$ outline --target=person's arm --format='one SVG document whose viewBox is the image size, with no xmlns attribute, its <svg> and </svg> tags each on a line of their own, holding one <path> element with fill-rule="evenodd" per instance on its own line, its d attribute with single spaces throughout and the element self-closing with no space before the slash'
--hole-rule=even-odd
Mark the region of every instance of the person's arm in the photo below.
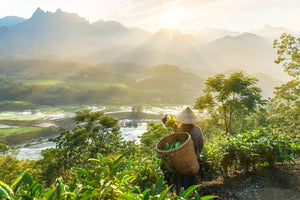
<svg viewBox="0 0 300 200">
<path fill-rule="evenodd" d="M 167 115 L 166 113 L 162 119 L 163 124 L 167 127 L 168 127 L 167 124 L 167 120 L 169 117 L 168 113 Z"/>
<path fill-rule="evenodd" d="M 194 127 L 191 131 L 191 135 L 194 142 L 194 146 L 196 150 L 197 149 L 199 152 L 200 154 L 204 146 L 204 138 L 203 133 L 200 127 Z"/>
<path fill-rule="evenodd" d="M 167 127 L 170 127 L 170 123 L 169 125 L 168 120 L 169 119 L 172 117 L 168 114 L 165 114 L 163 118 L 162 119 L 163 124 Z M 173 133 L 180 132 L 181 129 L 180 128 L 176 122 L 175 123 L 173 127 L 171 127 L 173 131 Z"/>
<path fill-rule="evenodd" d="M 201 153 L 202 150 L 204 146 L 204 138 L 203 133 L 200 127 L 198 127 L 200 131 L 200 136 L 198 146 L 199 144 L 199 152 Z"/>
</svg>

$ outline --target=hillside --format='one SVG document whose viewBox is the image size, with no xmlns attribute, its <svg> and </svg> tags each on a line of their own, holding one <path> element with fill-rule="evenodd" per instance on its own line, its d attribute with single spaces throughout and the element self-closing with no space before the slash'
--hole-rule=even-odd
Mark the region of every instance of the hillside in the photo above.
<svg viewBox="0 0 300 200">
<path fill-rule="evenodd" d="M 214 40 L 219 39 L 226 36 L 236 36 L 242 34 L 239 32 L 235 31 L 231 31 L 224 29 L 210 28 L 206 28 L 202 30 L 193 34 L 198 39 L 201 41 L 205 42 L 209 42 L 214 41 Z"/>
<path fill-rule="evenodd" d="M 166 64 L 162 65 L 158 65 L 144 71 L 142 78 L 136 81 L 135 87 L 141 89 L 160 91 L 170 96 L 172 102 L 177 102 L 181 99 L 185 99 L 185 101 L 189 101 L 193 102 L 192 98 L 193 99 L 200 95 L 201 90 L 204 86 L 204 79 L 196 75 L 182 71 L 178 66 L 169 65 Z M 157 98 L 160 99 L 159 95 Z M 187 98 L 191 98 L 190 100 Z"/>
<path fill-rule="evenodd" d="M 258 30 L 255 30 L 252 32 L 263 37 L 268 40 L 272 42 L 275 39 L 280 37 L 282 33 L 293 34 L 293 35 L 297 35 L 298 34 L 284 27 L 275 27 L 267 25 L 265 25 L 262 29 Z"/>
<path fill-rule="evenodd" d="M 23 17 L 11 16 L 5 16 L 7 17 L 0 18 L 0 27 L 6 26 L 10 26 L 24 22 L 27 19 L 21 18 Z"/>
<path fill-rule="evenodd" d="M 259 81 L 257 85 L 261 88 L 262 88 L 262 95 L 265 97 L 272 97 L 274 96 L 273 91 L 274 93 L 274 87 L 277 87 L 284 83 L 283 82 L 268 75 L 269 74 L 261 73 L 253 74 L 253 76 L 257 78 Z"/>
<path fill-rule="evenodd" d="M 5 58 L 0 58 L 0 68 L 1 74 L 7 76 L 7 77 L 12 76 L 17 77 L 21 79 L 60 79 L 64 80 L 73 73 L 81 68 L 85 65 L 70 61 L 65 61 L 49 59 L 26 59 L 15 57 L 7 57 Z"/>
<path fill-rule="evenodd" d="M 0 54 L 5 55 L 20 55 L 32 57 L 58 56 L 65 58 L 80 54 L 81 55 L 89 52 L 114 46 L 125 45 L 134 38 L 137 39 L 141 37 L 147 36 L 147 32 L 139 29 L 130 29 L 123 26 L 119 23 L 113 22 L 98 22 L 90 25 L 88 21 L 74 13 L 63 12 L 60 8 L 54 13 L 42 11 L 39 7 L 28 20 L 14 26 L 0 28 L 0 42 L 3 44 L 0 48 Z"/>
<path fill-rule="evenodd" d="M 38 8 L 29 19 L 17 24 L 11 26 L 0 27 L 0 56 L 20 56 L 24 58 L 53 59 L 60 59 L 86 63 L 93 65 L 96 63 L 132 63 L 136 65 L 149 67 L 165 63 L 181 66 L 183 70 L 205 76 L 220 72 L 221 69 L 241 68 L 252 73 L 257 73 L 261 72 L 266 73 L 277 79 L 285 81 L 286 76 L 280 67 L 274 64 L 275 54 L 276 53 L 273 49 L 271 40 L 264 38 L 271 36 L 275 29 L 276 34 L 287 29 L 267 27 L 260 31 L 256 31 L 257 34 L 251 33 L 241 33 L 219 29 L 207 29 L 197 35 L 193 36 L 175 29 L 171 29 L 163 28 L 155 33 L 151 33 L 135 27 L 128 27 L 116 21 L 106 21 L 100 20 L 91 24 L 85 19 L 74 13 L 68 13 L 59 9 L 55 12 L 46 12 Z M 207 43 L 203 40 L 204 32 L 209 33 L 212 37 L 217 39 Z M 264 35 L 261 38 L 258 34 Z"/>
<path fill-rule="evenodd" d="M 239 68 L 243 70 L 251 73 L 255 73 L 262 72 L 283 81 L 286 80 L 287 77 L 281 69 L 274 62 L 276 55 L 271 42 L 263 38 L 251 33 L 244 33 L 238 36 L 226 36 L 222 38 L 209 43 L 206 45 L 207 53 L 206 51 L 207 57 L 216 58 L 211 65 L 215 66 L 216 63 L 218 63 L 219 69 L 228 70 L 232 68 Z"/>
<path fill-rule="evenodd" d="M 2 85 L 0 88 L 0 94 L 3 101 L 23 101 L 28 102 L 31 107 L 35 105 L 48 105 L 89 104 L 120 105 L 145 104 L 149 105 L 192 104 L 195 98 L 199 95 L 201 90 L 204 85 L 204 80 L 200 77 L 194 74 L 185 72 L 178 67 L 165 64 L 152 67 L 144 67 L 129 63 L 103 63 L 92 65 L 64 61 L 42 60 L 24 60 L 16 58 L 1 58 L 0 65 L 1 74 L 0 81 Z"/>
</svg>

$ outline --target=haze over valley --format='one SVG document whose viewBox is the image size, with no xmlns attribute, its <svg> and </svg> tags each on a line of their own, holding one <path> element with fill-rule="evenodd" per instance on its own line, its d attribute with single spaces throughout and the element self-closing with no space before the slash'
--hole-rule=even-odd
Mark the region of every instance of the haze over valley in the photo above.
<svg viewBox="0 0 300 200">
<path fill-rule="evenodd" d="M 273 48 L 273 40 L 280 37 L 283 32 L 290 33 L 297 35 L 295 31 L 282 27 L 274 27 L 266 24 L 263 28 L 246 32 L 207 27 L 197 31 L 184 32 L 176 27 L 162 27 L 156 31 L 145 30 L 138 27 L 130 27 L 117 21 L 109 21 L 101 20 L 91 23 L 83 17 L 75 13 L 64 12 L 61 8 L 52 13 L 38 8 L 28 19 L 15 16 L 8 16 L 0 19 L 0 119 L 0 128 L 8 134 L 1 135 L 0 140 L 6 143 L 17 144 L 21 142 L 18 137 L 14 137 L 13 132 L 26 136 L 24 140 L 30 140 L 39 137 L 47 137 L 57 133 L 60 126 L 68 126 L 73 123 L 69 119 L 79 108 L 100 108 L 106 112 L 126 112 L 115 116 L 119 119 L 158 119 L 167 105 L 173 111 L 175 106 L 193 105 L 197 97 L 202 94 L 205 85 L 205 81 L 208 77 L 221 73 L 228 75 L 235 71 L 243 71 L 248 75 L 254 76 L 259 80 L 258 86 L 262 88 L 262 94 L 264 98 L 272 97 L 275 86 L 280 85 L 289 78 L 281 67 L 275 64 L 276 52 Z M 144 109 L 148 109 L 153 115 L 145 114 L 137 117 L 130 114 L 130 108 L 141 104 Z M 60 115 L 65 117 L 52 120 L 47 119 L 48 114 L 55 116 Z M 159 114 L 154 112 L 155 108 L 160 108 Z M 171 22 L 175 19 L 165 17 Z M 119 106 L 127 106 L 125 110 Z"/>
<path fill-rule="evenodd" d="M 14 57 L 18 59 L 40 59 L 70 61 L 90 65 L 94 65 L 98 63 L 131 63 L 145 68 L 163 64 L 177 65 L 183 71 L 197 74 L 204 78 L 210 75 L 233 69 L 242 70 L 251 74 L 264 73 L 279 81 L 285 81 L 287 77 L 281 68 L 273 62 L 276 57 L 276 52 L 272 47 L 274 39 L 279 38 L 282 32 L 295 33 L 283 27 L 272 27 L 267 25 L 262 29 L 249 32 L 240 32 L 221 29 L 207 28 L 195 33 L 183 33 L 179 29 L 171 28 L 162 28 L 158 31 L 153 33 L 136 27 L 128 27 L 116 21 L 106 21 L 100 20 L 91 24 L 84 18 L 74 13 L 67 13 L 58 8 L 56 12 L 44 11 L 38 8 L 29 19 L 25 19 L 14 17 L 8 17 L 0 19 L 0 56 L 5 59 L 7 56 Z"/>
</svg>

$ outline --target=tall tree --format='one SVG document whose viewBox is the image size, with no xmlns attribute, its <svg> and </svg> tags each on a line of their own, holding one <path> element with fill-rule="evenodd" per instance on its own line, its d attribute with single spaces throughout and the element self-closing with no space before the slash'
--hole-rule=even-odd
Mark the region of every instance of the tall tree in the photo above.
<svg viewBox="0 0 300 200">
<path fill-rule="evenodd" d="M 203 89 L 204 94 L 196 99 L 195 108 L 201 111 L 207 110 L 211 115 L 217 114 L 223 119 L 224 129 L 226 134 L 233 131 L 231 128 L 234 121 L 241 119 L 241 117 L 255 111 L 257 104 L 262 104 L 261 95 L 261 89 L 255 86 L 257 80 L 253 77 L 247 76 L 242 72 L 234 72 L 226 79 L 224 74 L 218 74 L 213 77 L 208 78 L 206 81 L 206 86 L 204 90 Z"/>
<path fill-rule="evenodd" d="M 105 155 L 114 153 L 119 154 L 124 145 L 121 141 L 120 127 L 119 127 L 116 119 L 110 116 L 106 115 L 102 111 L 94 112 L 87 110 L 82 111 L 76 112 L 75 120 L 77 125 L 71 130 L 63 130 L 60 136 L 59 136 L 52 140 L 56 142 L 56 148 L 47 149 L 42 151 L 43 159 L 39 161 L 44 169 L 42 175 L 44 180 L 47 184 L 51 184 L 54 178 L 66 174 L 71 167 L 80 166 L 84 166 L 88 158 L 95 158 L 98 152 Z"/>
<path fill-rule="evenodd" d="M 99 153 L 105 154 L 117 151 L 120 146 L 121 137 L 120 128 L 117 123 L 116 119 L 110 116 L 106 115 L 100 111 L 96 112 L 92 112 L 89 110 L 82 111 L 76 112 L 75 120 L 77 125 L 73 130 L 66 130 L 61 133 L 54 141 L 57 143 L 57 147 L 62 149 L 67 148 L 67 154 L 78 155 L 84 152 L 88 153 L 87 157 L 95 157 Z"/>
<path fill-rule="evenodd" d="M 278 57 L 274 62 L 278 64 L 282 63 L 285 71 L 291 76 L 296 78 L 300 78 L 300 38 L 295 37 L 290 34 L 283 33 L 280 38 L 280 40 L 274 40 L 273 47 L 277 49 L 277 53 Z"/>
<path fill-rule="evenodd" d="M 277 58 L 274 62 L 278 64 L 283 64 L 284 69 L 293 79 L 285 83 L 278 87 L 275 87 L 275 96 L 273 100 L 276 104 L 276 109 L 273 118 L 277 121 L 276 125 L 282 130 L 290 134 L 299 140 L 300 126 L 300 38 L 295 37 L 290 34 L 283 33 L 279 40 L 274 40 L 274 44 L 273 46 L 277 51 Z"/>
<path fill-rule="evenodd" d="M 299 101 L 300 91 L 300 38 L 295 37 L 290 34 L 283 33 L 280 38 L 279 40 L 274 40 L 274 44 L 273 47 L 278 50 L 277 51 L 277 58 L 274 62 L 278 64 L 283 64 L 284 69 L 290 76 L 294 78 L 294 79 L 286 83 L 279 87 L 275 88 L 276 90 L 275 95 L 276 93 L 276 98 L 287 100 L 290 103 Z"/>
</svg>

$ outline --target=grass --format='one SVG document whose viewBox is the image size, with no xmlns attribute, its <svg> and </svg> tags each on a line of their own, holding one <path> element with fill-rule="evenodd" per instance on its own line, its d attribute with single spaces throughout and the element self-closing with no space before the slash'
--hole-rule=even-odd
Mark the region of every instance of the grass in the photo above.
<svg viewBox="0 0 300 200">
<path fill-rule="evenodd" d="M 56 85 L 69 86 L 74 86 L 85 87 L 93 89 L 98 88 L 105 88 L 113 86 L 114 87 L 119 87 L 126 88 L 128 87 L 124 84 L 116 83 L 106 83 L 94 81 L 81 81 L 63 80 L 49 80 L 38 79 L 34 80 L 28 80 L 27 79 L 26 84 L 31 85 L 35 85 L 52 86 Z"/>
<path fill-rule="evenodd" d="M 10 121 L 28 121 L 43 120 L 44 115 L 50 114 L 61 113 L 65 113 L 68 115 L 80 110 L 87 109 L 88 107 L 87 105 L 75 104 L 71 104 L 69 105 L 59 106 L 55 107 L 49 106 L 34 106 L 34 108 L 30 109 L 31 108 L 23 110 L 24 109 L 22 109 L 13 111 L 12 110 L 0 112 L 0 120 L 3 121 L 7 120 Z M 22 110 L 25 111 L 30 111 L 33 113 L 22 113 Z M 2 104 L 6 104 L 8 102 L 0 102 L 0 108 Z M 12 102 L 14 101 L 10 101 L 10 103 Z M 37 114 L 35 113 L 38 112 Z"/>
<path fill-rule="evenodd" d="M 33 104 L 27 101 L 0 101 L 0 105 L 3 104 L 9 104 L 7 103 L 18 104 L 27 105 L 31 105 Z"/>
<path fill-rule="evenodd" d="M 18 111 L 32 109 L 36 106 L 34 104 L 26 101 L 0 101 L 0 111 Z"/>
<path fill-rule="evenodd" d="M 33 114 L 21 114 L 18 112 L 1 112 L 0 115 L 0 120 L 19 120 L 26 121 L 42 119 L 42 116 Z"/>
<path fill-rule="evenodd" d="M 77 111 L 87 109 L 88 107 L 87 105 L 81 104 L 68 104 L 70 105 L 56 106 L 57 107 L 49 106 L 40 106 L 35 109 L 44 114 L 60 113 L 64 113 L 69 112 L 73 113 Z"/>
<path fill-rule="evenodd" d="M 107 83 L 92 81 L 68 81 L 67 80 L 66 85 L 70 86 L 74 86 L 87 87 L 92 89 L 99 88 L 97 89 L 101 88 L 114 87 L 128 88 L 127 87 L 125 84 L 115 83 Z"/>
<path fill-rule="evenodd" d="M 19 134 L 26 133 L 30 132 L 39 131 L 43 129 L 42 127 L 36 127 L 30 126 L 28 127 L 24 127 L 12 128 L 0 129 L 0 135 L 4 135 L 8 136 L 6 135 Z"/>
<path fill-rule="evenodd" d="M 65 81 L 59 80 L 28 80 L 27 79 L 26 84 L 31 85 L 38 85 L 49 86 L 58 85 L 62 85 L 66 83 Z"/>
<path fill-rule="evenodd" d="M 36 106 L 32 103 L 27 101 L 0 101 L 0 106 L 5 107 L 5 106 L 9 106 L 24 107 L 32 107 Z"/>
</svg>

